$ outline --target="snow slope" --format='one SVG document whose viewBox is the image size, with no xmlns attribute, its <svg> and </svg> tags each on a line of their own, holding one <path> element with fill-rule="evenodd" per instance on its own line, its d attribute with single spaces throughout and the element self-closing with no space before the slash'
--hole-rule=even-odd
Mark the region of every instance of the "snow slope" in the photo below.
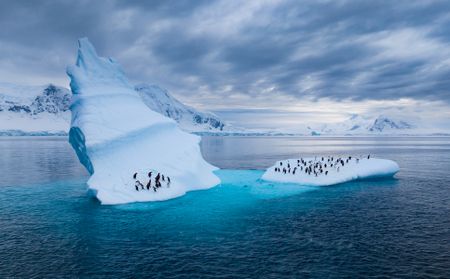
<svg viewBox="0 0 450 279">
<path fill-rule="evenodd" d="M 70 126 L 70 114 L 69 107 L 71 95 L 70 90 L 52 85 L 38 86 L 24 86 L 6 83 L 0 83 L 0 135 L 66 135 Z M 136 94 L 140 96 L 146 105 L 151 109 L 163 115 L 173 119 L 179 124 L 180 128 L 186 131 L 199 133 L 206 132 L 221 132 L 226 128 L 230 128 L 222 120 L 212 113 L 199 111 L 183 104 L 176 99 L 166 90 L 155 85 L 140 84 L 135 86 Z"/>
<path fill-rule="evenodd" d="M 136 93 L 150 109 L 175 120 L 181 129 L 198 135 L 233 136 L 293 136 L 297 135 L 316 136 L 357 136 L 412 135 L 449 135 L 448 130 L 436 129 L 421 121 L 419 116 L 396 117 L 385 115 L 380 115 L 376 117 L 371 117 L 355 114 L 344 121 L 336 123 L 329 123 L 315 126 L 305 123 L 294 130 L 286 131 L 280 130 L 274 131 L 263 129 L 242 128 L 227 124 L 212 113 L 199 111 L 180 102 L 166 90 L 155 85 L 141 84 L 134 87 Z M 70 116 L 69 107 L 71 95 L 68 89 L 52 85 L 38 86 L 24 86 L 6 83 L 0 83 L 0 136 L 5 135 L 67 135 L 70 125 Z"/>
<path fill-rule="evenodd" d="M 261 178 L 270 181 L 289 183 L 295 183 L 307 186 L 327 186 L 346 182 L 360 179 L 364 179 L 380 177 L 393 177 L 399 171 L 399 167 L 397 163 L 391 160 L 371 158 L 367 160 L 367 157 L 361 158 L 357 158 L 353 157 L 347 162 L 348 157 L 344 159 L 344 165 L 336 161 L 335 157 L 333 162 L 326 161 L 331 157 L 318 157 L 314 158 L 306 158 L 290 159 L 276 162 L 274 166 L 268 168 Z M 305 170 L 312 165 L 312 170 L 309 174 Z M 321 165 L 322 172 L 320 172 L 318 165 Z M 275 168 L 280 169 L 280 171 L 275 171 Z M 318 173 L 316 177 L 314 170 Z M 304 164 L 301 163 L 303 159 Z"/>
<path fill-rule="evenodd" d="M 23 86 L 7 83 L 0 83 L 0 135 L 64 135 L 68 131 L 70 120 L 70 113 L 69 109 L 70 101 L 70 91 L 65 88 L 52 85 L 38 86 Z"/>
<path fill-rule="evenodd" d="M 181 128 L 186 131 L 193 132 L 197 132 L 214 131 L 219 132 L 223 130 L 226 124 L 215 115 L 208 112 L 201 112 L 191 107 L 185 105 L 178 101 L 177 99 L 170 95 L 168 91 L 156 85 L 143 84 L 135 85 L 135 90 L 139 93 L 144 103 L 151 109 L 178 122 Z"/>
<path fill-rule="evenodd" d="M 164 200 L 180 196 L 189 191 L 210 188 L 221 182 L 212 172 L 217 169 L 205 161 L 201 154 L 199 146 L 200 137 L 180 131 L 175 121 L 151 110 L 144 104 L 123 73 L 118 63 L 110 58 L 98 57 L 94 48 L 86 38 L 80 39 L 76 65 L 68 67 L 67 72 L 71 80 L 70 86 L 73 94 L 71 109 L 72 117 L 69 139 L 81 162 L 91 174 L 88 184 L 102 204 L 114 204 L 135 202 Z M 153 170 L 153 180 L 157 172 L 170 177 L 171 182 L 169 187 L 152 188 L 143 190 L 140 186 L 136 189 L 137 181 L 147 186 L 148 174 Z"/>
<path fill-rule="evenodd" d="M 407 121 L 390 116 L 382 115 L 375 117 L 369 117 L 355 114 L 343 122 L 330 124 L 325 124 L 315 129 L 309 128 L 311 134 L 318 135 L 393 135 L 422 134 L 431 133 L 433 132 L 420 129 L 418 126 Z"/>
</svg>

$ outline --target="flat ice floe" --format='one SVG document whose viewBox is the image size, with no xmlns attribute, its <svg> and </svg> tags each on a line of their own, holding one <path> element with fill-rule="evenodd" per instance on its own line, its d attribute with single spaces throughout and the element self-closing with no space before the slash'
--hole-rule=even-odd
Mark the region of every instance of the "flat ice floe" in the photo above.
<svg viewBox="0 0 450 279">
<path fill-rule="evenodd" d="M 94 48 L 87 39 L 80 39 L 76 65 L 67 68 L 67 72 L 71 80 L 70 86 L 73 94 L 71 108 L 72 116 L 69 140 L 76 152 L 80 161 L 92 175 L 87 183 L 102 204 L 118 204 L 122 203 L 164 200 L 180 196 L 188 191 L 211 188 L 221 182 L 213 172 L 216 168 L 205 161 L 201 154 L 199 145 L 200 137 L 181 131 L 176 122 L 149 109 L 142 101 L 123 73 L 119 64 L 110 58 L 98 57 Z"/>
<path fill-rule="evenodd" d="M 344 157 L 328 156 L 321 157 L 290 159 L 276 162 L 274 166 L 268 168 L 261 178 L 268 181 L 288 183 L 295 183 L 307 186 L 327 186 L 355 180 L 382 177 L 393 177 L 399 171 L 399 167 L 397 163 L 391 160 L 384 159 L 370 158 L 370 156 L 360 157 L 356 157 L 348 156 Z"/>
</svg>

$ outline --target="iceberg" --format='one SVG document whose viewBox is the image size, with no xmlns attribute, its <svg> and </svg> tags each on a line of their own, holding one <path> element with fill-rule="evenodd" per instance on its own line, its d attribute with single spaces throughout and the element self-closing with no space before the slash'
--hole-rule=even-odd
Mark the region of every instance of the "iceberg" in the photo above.
<svg viewBox="0 0 450 279">
<path fill-rule="evenodd" d="M 294 183 L 306 186 L 328 186 L 347 182 L 357 180 L 384 177 L 393 177 L 399 171 L 399 167 L 397 163 L 391 160 L 366 157 L 365 158 L 348 156 L 338 158 L 329 156 L 327 157 L 301 158 L 278 161 L 264 172 L 262 179 L 269 181 L 287 183 Z"/>
<path fill-rule="evenodd" d="M 67 68 L 67 73 L 71 80 L 70 85 L 72 93 L 71 114 L 71 127 L 69 133 L 69 141 L 81 162 L 91 175 L 87 183 L 89 188 L 103 204 L 118 204 L 134 202 L 159 201 L 178 197 L 189 191 L 211 188 L 221 182 L 214 172 L 217 168 L 211 165 L 203 159 L 199 145 L 200 137 L 181 131 L 175 121 L 149 109 L 144 103 L 124 74 L 120 66 L 114 59 L 99 57 L 94 48 L 86 37 L 78 40 L 78 53 L 76 64 Z"/>
</svg>

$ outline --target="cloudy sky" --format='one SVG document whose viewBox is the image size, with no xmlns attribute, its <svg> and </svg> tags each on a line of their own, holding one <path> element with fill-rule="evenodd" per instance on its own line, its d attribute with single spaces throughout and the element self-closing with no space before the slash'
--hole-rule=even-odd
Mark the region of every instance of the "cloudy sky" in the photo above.
<svg viewBox="0 0 450 279">
<path fill-rule="evenodd" d="M 415 116 L 428 125 L 443 128 L 450 124 L 450 1 L 276 1 L 186 1 L 182 0 L 170 1 L 28 1 L 0 1 L 0 81 L 27 84 L 42 84 L 50 82 L 69 87 L 64 68 L 75 61 L 77 37 L 88 37 L 102 56 L 111 56 L 120 62 L 131 81 L 154 83 L 166 88 L 182 101 L 198 108 L 211 110 L 236 125 L 249 127 L 295 129 L 299 124 L 341 121 L 353 113 L 368 115 L 386 114 L 404 118 Z"/>
</svg>

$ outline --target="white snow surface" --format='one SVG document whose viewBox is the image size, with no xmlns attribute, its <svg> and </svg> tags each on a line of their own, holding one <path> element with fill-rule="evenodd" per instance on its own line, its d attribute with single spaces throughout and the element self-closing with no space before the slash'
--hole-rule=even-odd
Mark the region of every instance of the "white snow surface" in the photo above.
<svg viewBox="0 0 450 279">
<path fill-rule="evenodd" d="M 178 197 L 192 190 L 208 189 L 221 182 L 213 172 L 216 168 L 205 161 L 200 153 L 199 137 L 180 130 L 175 121 L 149 109 L 142 101 L 122 71 L 119 64 L 110 58 L 98 57 L 94 48 L 87 39 L 79 39 L 78 55 L 76 65 L 68 67 L 67 72 L 71 80 L 70 86 L 73 94 L 71 107 L 72 117 L 69 139 L 81 162 L 91 174 L 88 184 L 102 204 L 117 204 L 133 202 L 156 201 Z M 146 185 L 145 175 L 151 170 L 171 177 L 170 187 L 160 187 L 156 192 L 149 190 L 136 191 L 134 173 L 139 173 L 137 178 Z"/>
<path fill-rule="evenodd" d="M 206 132 L 210 131 L 219 133 L 229 128 L 218 116 L 210 112 L 203 112 L 195 109 L 182 103 L 170 94 L 167 90 L 156 85 L 152 85 L 143 83 L 135 86 L 135 90 L 139 93 L 144 103 L 151 109 L 178 122 L 181 129 L 190 132 Z"/>
<path fill-rule="evenodd" d="M 382 114 L 377 116 L 371 116 L 354 114 L 343 122 L 322 124 L 317 127 L 308 126 L 300 130 L 305 134 L 328 136 L 333 136 L 337 135 L 344 136 L 380 136 L 387 135 L 391 136 L 396 135 L 400 136 L 405 135 L 437 135 L 448 134 L 448 130 L 430 126 L 431 123 L 426 123 L 422 121 L 418 115 L 405 115 L 401 117 L 390 115 L 386 115 Z"/>
<path fill-rule="evenodd" d="M 344 158 L 344 167 L 339 163 L 333 163 L 333 168 L 327 160 L 328 157 L 323 157 L 325 161 L 322 161 L 322 156 L 310 158 L 298 158 L 278 161 L 263 174 L 262 179 L 269 181 L 288 183 L 295 183 L 306 186 L 328 186 L 347 182 L 355 180 L 383 177 L 393 177 L 399 171 L 399 167 L 397 163 L 391 160 L 374 158 L 367 159 L 367 157 L 354 157 L 346 163 L 348 156 Z M 309 174 L 305 173 L 305 167 L 301 162 L 302 159 L 306 162 L 306 167 L 321 162 L 323 173 L 318 173 L 317 177 L 314 173 Z M 290 166 L 290 172 L 283 173 L 283 168 L 288 169 L 288 163 Z M 281 172 L 276 172 L 274 168 L 280 168 Z M 294 168 L 297 168 L 295 174 L 292 173 Z M 329 172 L 325 176 L 325 171 Z M 327 164 L 326 169 L 323 165 Z M 300 160 L 300 165 L 297 161 Z"/>
<path fill-rule="evenodd" d="M 70 112 L 69 108 L 71 93 L 68 89 L 50 84 L 41 86 L 30 86 L 0 82 L 0 135 L 67 135 L 70 125 Z M 213 113 L 200 111 L 182 103 L 172 96 L 167 90 L 156 85 L 151 85 L 143 83 L 134 87 L 136 94 L 140 96 L 142 100 L 150 109 L 170 118 L 174 119 L 182 130 L 189 132 L 201 133 L 206 132 L 219 133 L 230 130 L 232 128 Z"/>
<path fill-rule="evenodd" d="M 70 91 L 66 88 L 55 86 L 50 84 L 41 86 L 27 86 L 8 83 L 0 82 L 0 135 L 62 135 L 66 134 L 69 126 L 70 118 L 69 106 L 70 102 Z"/>
</svg>

